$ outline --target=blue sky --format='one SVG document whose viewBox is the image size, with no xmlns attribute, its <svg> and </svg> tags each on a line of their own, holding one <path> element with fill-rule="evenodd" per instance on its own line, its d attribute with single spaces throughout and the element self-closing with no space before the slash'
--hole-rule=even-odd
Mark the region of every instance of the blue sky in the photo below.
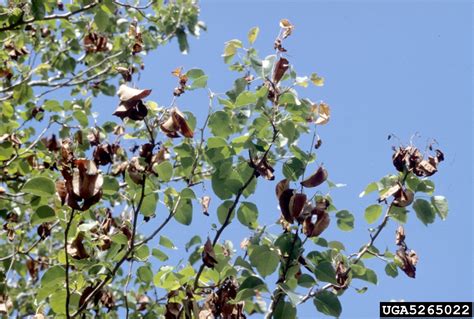
<svg viewBox="0 0 474 319">
<path fill-rule="evenodd" d="M 198 40 L 190 40 L 191 49 L 187 56 L 179 54 L 176 41 L 149 54 L 138 86 L 154 89 L 150 99 L 168 106 L 175 83 L 169 72 L 178 66 L 203 68 L 209 76 L 209 87 L 216 92 L 223 92 L 231 87 L 235 74 L 228 71 L 220 56 L 225 41 L 235 38 L 245 40 L 250 27 L 260 26 L 260 35 L 256 43 L 262 57 L 271 53 L 280 18 L 287 18 L 297 27 L 286 43 L 289 59 L 299 73 L 317 72 L 326 78 L 326 85 L 321 88 L 310 87 L 300 93 L 314 100 L 323 100 L 331 106 L 332 114 L 330 123 L 318 131 L 324 143 L 318 153 L 318 163 L 324 162 L 333 181 L 348 184 L 345 188 L 334 190 L 332 196 L 338 209 L 349 209 L 356 217 L 355 230 L 346 234 L 338 230 L 334 220 L 325 238 L 345 242 L 348 254 L 355 251 L 369 239 L 363 213 L 366 206 L 375 203 L 376 196 L 357 197 L 367 184 L 395 171 L 391 163 L 391 147 L 397 140 L 387 141 L 387 136 L 393 132 L 405 144 L 416 131 L 422 136 L 414 141 L 423 149 L 428 138 L 435 138 L 447 157 L 433 179 L 436 184 L 436 192 L 449 198 L 450 209 L 448 220 L 425 227 L 411 211 L 406 229 L 407 242 L 420 256 L 416 279 L 407 278 L 402 272 L 395 280 L 385 275 L 382 260 L 370 260 L 365 264 L 379 272 L 378 286 L 369 285 L 369 290 L 361 296 L 352 289 L 341 298 L 344 318 L 359 318 L 378 317 L 378 302 L 392 299 L 412 301 L 473 301 L 473 283 L 472 119 L 472 4 L 467 1 L 393 1 L 381 3 L 373 1 L 238 1 L 201 1 L 202 18 L 209 28 Z M 258 204 L 261 224 L 273 222 L 278 214 L 273 190 L 275 183 L 259 181 L 259 192 L 249 199 Z M 205 237 L 209 232 L 211 222 L 202 215 L 197 208 L 191 229 L 173 222 L 164 233 L 176 239 L 178 250 L 175 257 L 184 256 L 183 245 L 189 238 L 175 236 L 198 231 Z M 204 115 L 207 110 L 206 92 L 188 92 L 178 102 L 181 109 Z M 392 222 L 377 240 L 379 248 L 395 250 L 394 235 L 396 224 Z M 222 237 L 233 240 L 239 254 L 239 242 L 248 233 L 235 221 Z M 315 318 L 315 307 L 309 302 L 300 309 L 299 318 Z M 307 150 L 310 136 L 302 139 L 299 144 Z M 354 286 L 360 288 L 367 284 L 354 282 Z M 104 108 L 113 109 L 115 105 L 109 102 Z M 210 204 L 215 209 L 220 203 L 216 200 Z M 158 219 L 166 216 L 157 211 Z M 202 115 L 197 119 L 202 123 Z"/>
</svg>

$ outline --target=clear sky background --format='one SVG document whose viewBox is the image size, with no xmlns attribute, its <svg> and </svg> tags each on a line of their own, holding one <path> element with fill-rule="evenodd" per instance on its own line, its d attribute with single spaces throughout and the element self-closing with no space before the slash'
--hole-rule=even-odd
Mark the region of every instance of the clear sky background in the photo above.
<svg viewBox="0 0 474 319">
<path fill-rule="evenodd" d="M 203 68 L 209 76 L 209 87 L 216 92 L 224 92 L 231 87 L 236 74 L 228 71 L 220 56 L 225 41 L 235 38 L 246 40 L 248 29 L 260 26 L 260 34 L 256 44 L 261 56 L 272 54 L 273 41 L 278 31 L 278 21 L 287 17 L 296 27 L 294 34 L 285 43 L 290 61 L 299 73 L 317 72 L 326 78 L 326 85 L 321 88 L 311 86 L 299 93 L 315 101 L 323 100 L 331 106 L 332 114 L 330 123 L 318 131 L 324 143 L 318 151 L 318 163 L 324 162 L 333 182 L 346 183 L 347 187 L 331 191 L 336 207 L 350 210 L 356 217 L 355 229 L 347 234 L 338 230 L 334 219 L 324 237 L 329 240 L 338 240 L 346 244 L 347 253 L 355 252 L 369 239 L 366 222 L 363 217 L 364 208 L 376 202 L 376 195 L 359 198 L 359 194 L 367 184 L 395 171 L 391 163 L 392 147 L 397 139 L 386 140 L 392 132 L 405 144 L 416 131 L 422 136 L 414 140 L 421 149 L 429 138 L 435 138 L 446 157 L 434 179 L 436 192 L 448 198 L 450 209 L 448 220 L 425 227 L 411 211 L 406 228 L 408 245 L 420 255 L 416 279 L 408 278 L 402 271 L 395 280 L 385 275 L 383 261 L 372 259 L 365 264 L 379 273 L 377 286 L 354 280 L 353 287 L 370 287 L 364 295 L 357 294 L 352 288 L 341 297 L 344 318 L 361 318 L 378 317 L 378 302 L 393 299 L 411 301 L 473 301 L 473 251 L 472 148 L 473 144 L 472 123 L 472 5 L 470 1 L 441 1 L 293 1 L 201 1 L 202 18 L 209 28 L 198 40 L 190 39 L 191 48 L 188 55 L 180 55 L 175 41 L 150 54 L 138 85 L 143 88 L 153 88 L 151 99 L 168 106 L 175 83 L 169 72 L 178 66 Z M 171 260 L 186 256 L 183 246 L 193 233 L 210 234 L 210 225 L 216 218 L 203 216 L 197 206 L 192 226 L 186 227 L 173 222 L 164 233 L 175 239 L 178 249 Z M 258 204 L 261 224 L 273 223 L 279 214 L 274 193 L 275 182 L 259 181 L 259 192 L 248 199 Z M 187 92 L 179 101 L 179 108 L 197 113 L 199 127 L 207 110 L 206 92 Z M 236 220 L 224 234 L 223 238 L 233 240 L 238 253 L 241 239 L 250 234 Z M 395 250 L 394 235 L 396 224 L 392 223 L 377 240 L 378 248 Z M 114 109 L 116 99 L 98 98 L 94 109 L 104 113 Z M 299 309 L 299 318 L 313 318 L 317 316 L 313 304 L 309 302 Z M 298 143 L 306 150 L 309 146 L 310 140 L 308 135 Z M 215 198 L 211 205 L 211 215 L 220 203 Z M 157 223 L 167 214 L 159 209 Z"/>
</svg>

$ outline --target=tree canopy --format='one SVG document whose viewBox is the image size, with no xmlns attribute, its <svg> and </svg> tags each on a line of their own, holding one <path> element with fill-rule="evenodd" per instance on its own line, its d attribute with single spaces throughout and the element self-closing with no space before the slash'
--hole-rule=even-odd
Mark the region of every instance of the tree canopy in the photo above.
<svg viewBox="0 0 474 319">
<path fill-rule="evenodd" d="M 353 282 L 377 283 L 377 273 L 365 265 L 368 258 L 376 258 L 386 264 L 385 273 L 394 278 L 401 272 L 414 279 L 418 254 L 407 246 L 408 237 L 403 226 L 411 209 L 425 226 L 448 216 L 448 204 L 444 196 L 434 194 L 435 186 L 430 179 L 445 157 L 434 141 L 423 150 L 411 143 L 394 147 L 392 157 L 394 171 L 369 185 L 359 196 L 376 195 L 363 214 L 371 232 L 357 252 L 347 252 L 344 243 L 323 237 L 328 226 L 351 232 L 356 218 L 349 210 L 338 210 L 330 192 L 341 185 L 330 181 L 330 172 L 316 160 L 322 141 L 317 128 L 332 122 L 330 104 L 302 97 L 301 90 L 324 85 L 324 78 L 313 71 L 305 75 L 296 72 L 297 62 L 292 60 L 284 41 L 296 30 L 288 19 L 280 19 L 274 44 L 261 55 L 256 48 L 259 27 L 250 29 L 246 40 L 232 39 L 225 43 L 222 58 L 236 78 L 228 92 L 216 93 L 207 85 L 208 75 L 201 69 L 170 68 L 170 80 L 177 82 L 170 101 L 150 101 L 153 83 L 137 83 L 142 72 L 154 72 L 143 67 L 143 56 L 176 38 L 182 53 L 189 52 L 188 37 L 207 29 L 199 17 L 199 6 L 194 0 L 152 1 L 141 4 L 108 0 L 55 1 L 15 0 L 0 8 L 0 122 L 0 215 L 3 220 L 0 251 L 0 311 L 1 315 L 67 318 L 82 317 L 143 318 L 244 318 L 254 314 L 274 318 L 295 318 L 299 304 L 313 301 L 316 311 L 338 318 L 343 311 L 338 297 L 351 287 L 364 294 L 368 287 L 354 288 Z M 188 225 L 196 218 L 216 218 L 210 225 L 208 239 L 196 235 L 190 225 L 186 247 L 178 247 L 162 231 L 176 223 Z M 276 189 L 267 200 L 275 202 L 275 227 L 259 224 L 259 207 L 251 197 L 262 183 L 271 183 Z M 180 103 L 180 96 L 204 89 L 208 95 L 208 111 L 203 115 Z M 225 240 L 225 230 L 233 222 L 250 234 L 239 243 L 244 255 L 237 254 L 232 242 Z M 392 249 L 379 250 L 375 242 L 388 223 L 399 223 L 394 243 L 384 243 Z M 105 111 L 93 102 L 98 95 L 115 96 L 114 120 L 102 120 Z M 178 265 L 170 263 L 165 249 L 179 249 L 184 252 Z M 312 139 L 308 150 L 298 143 L 306 133 Z M 68 91 L 68 99 L 58 99 L 59 91 Z M 139 230 L 144 223 L 151 224 L 149 233 Z"/>
</svg>

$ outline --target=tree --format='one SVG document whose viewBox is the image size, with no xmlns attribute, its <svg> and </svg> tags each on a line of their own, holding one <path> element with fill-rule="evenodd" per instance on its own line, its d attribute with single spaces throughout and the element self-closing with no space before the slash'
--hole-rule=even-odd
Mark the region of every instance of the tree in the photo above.
<svg viewBox="0 0 474 319">
<path fill-rule="evenodd" d="M 366 222 L 378 225 L 370 229 L 369 239 L 358 251 L 348 255 L 342 242 L 325 240 L 324 233 L 331 223 L 343 231 L 351 231 L 355 218 L 348 210 L 337 210 L 330 191 L 340 186 L 328 180 L 329 172 L 321 165 L 316 165 L 316 153 L 322 142 L 316 129 L 330 121 L 330 106 L 299 97 L 298 89 L 325 83 L 320 75 L 299 76 L 288 60 L 284 41 L 295 29 L 288 20 L 282 19 L 272 54 L 262 60 L 254 46 L 260 29 L 249 30 L 247 42 L 235 39 L 225 43 L 223 57 L 236 77 L 233 87 L 222 95 L 207 87 L 207 76 L 203 70 L 175 68 L 169 79 L 177 82 L 169 108 L 148 99 L 152 89 L 138 89 L 134 82 L 144 67 L 141 53 L 151 51 L 176 37 L 182 52 L 188 52 L 187 34 L 197 36 L 205 26 L 198 20 L 199 10 L 194 1 L 160 2 L 155 0 L 139 6 L 111 0 L 105 1 L 80 1 L 66 5 L 56 1 L 12 1 L 0 11 L 2 51 L 0 69 L 1 80 L 0 177 L 0 212 L 4 220 L 0 261 L 0 313 L 40 318 L 47 316 L 71 318 L 81 316 L 200 318 L 226 317 L 239 318 L 260 313 L 273 318 L 295 318 L 297 306 L 311 300 L 319 312 L 338 317 L 343 309 L 338 299 L 356 280 L 377 283 L 377 274 L 363 262 L 372 256 L 386 263 L 386 274 L 395 278 L 400 270 L 414 279 L 418 257 L 415 251 L 407 248 L 404 226 L 410 208 L 425 225 L 447 217 L 448 208 L 446 198 L 434 194 L 434 184 L 430 179 L 445 156 L 432 142 L 424 153 L 411 143 L 394 148 L 392 159 L 396 172 L 368 185 L 361 197 L 377 191 L 377 202 L 365 209 Z M 208 239 L 191 233 L 185 250 L 191 252 L 178 268 L 171 265 L 166 254 L 157 245 L 174 249 L 173 239 L 163 235 L 161 231 L 177 222 L 189 226 L 193 218 L 206 218 L 216 216 L 218 224 L 211 224 Z M 280 228 L 258 225 L 258 207 L 251 197 L 261 183 L 273 183 L 280 211 L 273 212 Z M 195 90 L 208 90 L 209 112 L 201 117 L 178 107 L 179 97 Z M 238 222 L 253 235 L 240 242 L 245 253 L 237 257 L 230 242 L 223 241 L 228 225 Z M 116 121 L 101 121 L 102 110 L 94 105 L 92 98 L 100 94 L 117 95 Z M 376 240 L 388 223 L 400 223 L 392 250 L 377 250 Z M 303 134 L 313 136 L 309 150 L 303 150 L 298 144 Z M 54 98 L 54 94 L 69 88 L 71 98 L 62 102 Z M 152 231 L 139 232 L 143 220 Z M 206 185 L 209 191 L 201 191 L 195 185 Z"/>
</svg>

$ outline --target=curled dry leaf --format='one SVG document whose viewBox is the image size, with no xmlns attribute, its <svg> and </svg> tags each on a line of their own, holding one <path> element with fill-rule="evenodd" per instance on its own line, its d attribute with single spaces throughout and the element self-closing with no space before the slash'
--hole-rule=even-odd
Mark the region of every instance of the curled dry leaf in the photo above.
<svg viewBox="0 0 474 319">
<path fill-rule="evenodd" d="M 316 187 L 320 185 L 326 181 L 328 177 L 328 174 L 326 169 L 322 166 L 320 166 L 316 172 L 303 181 L 301 183 L 302 186 L 309 188 Z"/>
<path fill-rule="evenodd" d="M 315 208 L 311 211 L 311 215 L 304 220 L 303 225 L 303 232 L 306 236 L 311 237 L 317 237 L 328 227 L 330 223 L 330 219 L 328 214 L 326 210 L 322 210 L 317 208 Z"/>
<path fill-rule="evenodd" d="M 396 231 L 396 239 L 395 241 L 397 246 L 402 246 L 404 245 L 405 237 L 405 231 L 403 226 L 401 225 L 399 225 Z"/>
<path fill-rule="evenodd" d="M 79 260 L 88 258 L 89 256 L 82 242 L 84 238 L 82 232 L 79 232 L 75 239 L 74 239 L 72 243 L 67 245 L 67 250 L 68 254 L 70 254 L 72 258 L 77 259 Z"/>
<path fill-rule="evenodd" d="M 119 96 L 120 101 L 126 102 L 137 101 L 149 96 L 152 91 L 151 89 L 144 89 L 144 90 L 132 88 L 124 84 L 122 84 L 117 92 L 118 98 Z"/>
<path fill-rule="evenodd" d="M 294 219 L 292 214 L 290 210 L 290 201 L 293 196 L 295 190 L 293 189 L 287 189 L 282 192 L 282 193 L 279 198 L 279 204 L 281 212 L 285 220 L 289 223 L 293 223 Z"/>
<path fill-rule="evenodd" d="M 61 148 L 61 142 L 57 139 L 55 134 L 51 134 L 53 135 L 48 139 L 49 138 L 43 138 L 42 141 L 43 143 L 49 151 L 54 152 L 59 151 Z"/>
<path fill-rule="evenodd" d="M 379 197 L 378 202 L 383 202 L 389 197 L 394 195 L 402 189 L 402 187 L 400 183 L 397 183 L 389 188 Z"/>
<path fill-rule="evenodd" d="M 288 179 L 284 179 L 280 181 L 279 181 L 276 186 L 275 189 L 277 199 L 279 199 L 282 193 L 289 188 L 289 181 Z"/>
<path fill-rule="evenodd" d="M 324 125 L 328 123 L 330 118 L 330 109 L 329 105 L 323 102 L 320 102 L 320 103 L 316 105 L 317 113 L 317 118 L 314 122 L 315 124 L 320 125 Z"/>
<path fill-rule="evenodd" d="M 178 319 L 181 312 L 181 309 L 182 307 L 180 303 L 172 302 L 168 302 L 166 305 L 165 319 Z"/>
<path fill-rule="evenodd" d="M 412 171 L 416 175 L 422 177 L 426 177 L 431 176 L 437 172 L 437 168 L 439 163 L 444 160 L 444 155 L 442 151 L 438 149 L 435 150 L 435 156 L 429 156 L 426 160 L 420 151 L 416 147 L 410 146 L 406 147 L 399 147 L 398 149 L 394 149 L 395 151 L 392 157 L 393 163 L 396 169 L 401 172 L 408 171 Z"/>
<path fill-rule="evenodd" d="M 93 153 L 94 162 L 98 165 L 107 165 L 112 163 L 113 161 L 113 157 L 116 153 L 119 148 L 120 147 L 116 144 L 111 144 L 113 145 L 106 143 L 98 145 L 97 145 Z"/>
<path fill-rule="evenodd" d="M 204 246 L 204 248 L 202 254 L 202 260 L 205 266 L 209 267 L 210 268 L 214 268 L 215 264 L 217 264 L 216 256 L 211 242 L 209 238 L 208 238 Z"/>
<path fill-rule="evenodd" d="M 405 248 L 399 248 L 396 253 L 396 257 L 399 262 L 398 264 L 401 269 L 406 273 L 408 277 L 413 278 L 415 278 L 416 274 L 416 265 L 418 261 L 418 257 L 415 251 L 411 250 L 407 252 Z"/>
<path fill-rule="evenodd" d="M 414 198 L 414 193 L 410 190 L 401 188 L 393 195 L 394 197 L 393 204 L 398 207 L 404 207 L 408 206 L 413 202 Z"/>
<path fill-rule="evenodd" d="M 274 180 L 274 171 L 273 167 L 269 164 L 266 157 L 265 157 L 261 160 L 258 159 L 254 160 L 250 160 L 250 166 L 255 169 L 256 176 L 262 176 L 267 180 Z"/>
<path fill-rule="evenodd" d="M 83 159 L 79 159 L 75 161 L 76 169 L 74 170 L 72 182 L 73 189 L 74 195 L 86 201 L 95 197 L 102 192 L 103 178 L 94 162 L 90 160 Z"/>
<path fill-rule="evenodd" d="M 122 77 L 126 82 L 130 82 L 132 79 L 133 68 L 131 68 L 119 67 L 121 66 L 115 68 L 115 69 Z"/>
<path fill-rule="evenodd" d="M 285 58 L 280 58 L 276 64 L 274 70 L 272 80 L 275 85 L 280 81 L 287 70 L 288 70 L 289 66 L 289 61 Z"/>
<path fill-rule="evenodd" d="M 179 137 L 179 133 L 185 137 L 191 138 L 195 135 L 186 121 L 184 114 L 176 107 L 175 107 L 170 110 L 168 118 L 160 125 L 161 130 L 165 133 L 168 137 L 173 138 Z"/>
<path fill-rule="evenodd" d="M 50 236 L 51 232 L 51 225 L 48 223 L 42 223 L 42 224 L 38 226 L 37 230 L 37 234 L 40 236 L 41 240 L 43 240 Z"/>
<path fill-rule="evenodd" d="M 139 159 L 138 157 L 133 157 L 128 165 L 128 169 L 127 170 L 132 181 L 140 185 L 142 184 L 144 180 L 144 176 L 145 168 L 140 164 Z"/>
<path fill-rule="evenodd" d="M 279 24 L 282 29 L 283 29 L 282 38 L 284 39 L 291 35 L 293 31 L 294 27 L 294 25 L 290 23 L 291 22 L 287 19 L 281 19 Z"/>
<path fill-rule="evenodd" d="M 110 43 L 106 37 L 94 32 L 91 32 L 85 36 L 83 42 L 86 53 L 106 52 L 111 50 L 113 46 L 112 43 Z"/>
<path fill-rule="evenodd" d="M 298 219 L 303 209 L 306 204 L 307 197 L 306 194 L 302 193 L 295 193 L 290 199 L 289 204 L 289 208 L 291 215 L 294 219 Z"/>
<path fill-rule="evenodd" d="M 201 200 L 202 210 L 204 215 L 209 216 L 209 212 L 208 212 L 211 199 L 209 196 L 203 196 Z"/>
<path fill-rule="evenodd" d="M 336 271 L 336 281 L 338 285 L 339 286 L 334 288 L 337 290 L 342 290 L 347 288 L 349 283 L 348 282 L 348 278 L 349 280 L 347 269 L 342 261 L 337 262 Z"/>
<path fill-rule="evenodd" d="M 146 310 L 147 307 L 150 303 L 150 298 L 146 295 L 140 295 L 136 297 L 137 303 L 137 309 L 138 311 L 142 311 Z"/>
</svg>

